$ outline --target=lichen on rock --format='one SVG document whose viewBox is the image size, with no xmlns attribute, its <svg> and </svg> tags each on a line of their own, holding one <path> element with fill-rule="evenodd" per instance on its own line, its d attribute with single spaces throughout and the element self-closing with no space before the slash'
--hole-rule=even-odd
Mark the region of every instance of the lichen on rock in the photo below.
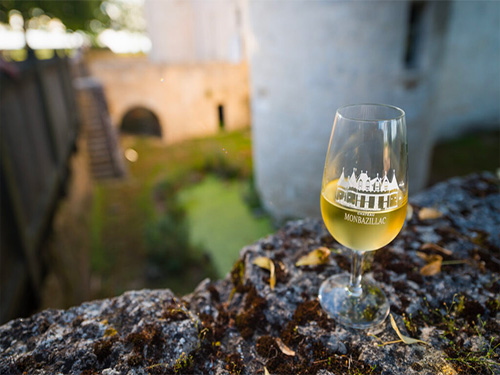
<svg viewBox="0 0 500 375">
<path fill-rule="evenodd" d="M 128 292 L 118 297 L 85 303 L 67 310 L 45 310 L 26 319 L 16 319 L 0 327 L 0 374 L 264 374 L 264 368 L 271 374 L 487 374 L 499 373 L 500 343 L 500 203 L 499 182 L 492 174 L 482 174 L 446 181 L 412 198 L 410 202 L 415 212 L 398 237 L 390 244 L 372 255 L 366 277 L 375 279 L 388 296 L 395 322 L 402 334 L 426 341 L 428 345 L 398 343 L 380 346 L 380 343 L 399 339 L 388 322 L 368 331 L 348 329 L 329 318 L 319 305 L 317 295 L 321 282 L 329 276 L 349 269 L 347 250 L 334 241 L 319 220 L 308 219 L 290 222 L 274 234 L 244 248 L 232 272 L 223 280 L 205 280 L 189 295 L 178 297 L 168 290 L 145 290 Z M 335 249 L 327 263 L 315 265 L 296 266 L 297 260 L 322 246 Z M 419 272 L 426 263 L 416 252 L 441 255 L 443 261 L 439 272 L 428 277 Z M 267 257 L 275 264 L 276 284 L 271 290 L 268 272 L 252 264 L 256 257 Z M 426 206 L 442 213 L 422 220 L 418 213 Z"/>
</svg>

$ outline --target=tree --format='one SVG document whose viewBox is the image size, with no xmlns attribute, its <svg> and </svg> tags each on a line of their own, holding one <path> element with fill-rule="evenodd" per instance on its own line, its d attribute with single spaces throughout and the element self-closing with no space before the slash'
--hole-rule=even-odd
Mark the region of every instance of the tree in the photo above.
<svg viewBox="0 0 500 375">
<path fill-rule="evenodd" d="M 8 22 L 9 12 L 14 9 L 19 11 L 23 15 L 26 30 L 27 21 L 41 11 L 52 18 L 59 18 L 68 29 L 75 30 L 82 30 L 95 35 L 95 31 L 91 26 L 91 21 L 95 20 L 99 22 L 104 26 L 109 25 L 110 21 L 108 15 L 101 10 L 102 0 L 80 0 L 64 1 L 30 0 L 2 0 L 0 3 L 0 22 Z"/>
</svg>

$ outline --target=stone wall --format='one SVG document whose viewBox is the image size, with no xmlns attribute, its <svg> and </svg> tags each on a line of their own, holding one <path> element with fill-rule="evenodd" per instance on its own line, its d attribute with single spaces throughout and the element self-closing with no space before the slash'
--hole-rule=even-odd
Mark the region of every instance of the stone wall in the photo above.
<svg viewBox="0 0 500 375">
<path fill-rule="evenodd" d="M 244 248 L 231 273 L 222 280 L 205 280 L 189 295 L 180 298 L 168 290 L 129 291 L 118 297 L 89 302 L 66 310 L 45 310 L 29 318 L 13 320 L 0 327 L 0 374 L 138 374 L 215 374 L 219 375 L 288 374 L 332 375 L 349 374 L 383 375 L 494 374 L 500 372 L 500 237 L 500 208 L 499 179 L 484 173 L 442 183 L 411 199 L 413 211 L 401 233 L 391 244 L 369 255 L 369 272 L 364 276 L 376 280 L 389 298 L 393 318 L 402 335 L 426 341 L 407 345 L 400 341 L 389 320 L 370 330 L 347 329 L 326 315 L 317 298 L 319 286 L 326 278 L 349 270 L 349 252 L 330 236 L 320 221 L 310 219 L 290 222 L 274 234 Z M 320 265 L 297 265 L 297 260 L 321 246 L 331 248 L 331 255 Z M 275 265 L 276 285 L 271 287 L 270 272 L 255 265 L 255 258 L 265 256 Z M 442 259 L 440 267 L 432 274 L 423 272 L 429 259 Z"/>
<path fill-rule="evenodd" d="M 140 107 L 150 110 L 158 117 L 162 130 L 163 142 L 172 143 L 195 137 L 214 134 L 220 130 L 218 107 L 222 104 L 224 113 L 224 129 L 231 130 L 249 127 L 250 121 L 248 71 L 247 64 L 243 62 L 236 64 L 219 62 L 188 64 L 170 64 L 150 62 L 146 56 L 118 56 L 107 53 L 94 52 L 87 57 L 90 72 L 102 82 L 108 102 L 112 123 L 119 127 L 123 118 L 129 110 Z"/>
</svg>

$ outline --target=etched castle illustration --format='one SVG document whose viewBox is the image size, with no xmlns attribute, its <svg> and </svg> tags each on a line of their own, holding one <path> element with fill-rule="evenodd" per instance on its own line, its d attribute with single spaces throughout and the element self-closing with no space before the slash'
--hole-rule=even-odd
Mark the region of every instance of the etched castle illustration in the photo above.
<svg viewBox="0 0 500 375">
<path fill-rule="evenodd" d="M 388 179 L 387 170 L 381 178 L 377 172 L 376 177 L 372 178 L 368 175 L 367 171 L 361 171 L 360 175 L 356 177 L 357 168 L 353 168 L 352 174 L 346 179 L 343 169 L 338 181 L 335 198 L 336 202 L 345 207 L 374 211 L 399 207 L 403 199 L 403 194 L 397 181 L 395 171 L 393 171 L 392 180 Z M 402 182 L 400 186 L 405 186 Z"/>
</svg>

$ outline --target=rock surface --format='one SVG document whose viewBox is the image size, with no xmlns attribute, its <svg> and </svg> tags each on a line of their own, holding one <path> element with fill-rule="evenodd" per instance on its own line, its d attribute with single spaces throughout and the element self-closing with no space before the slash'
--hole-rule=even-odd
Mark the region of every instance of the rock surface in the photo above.
<svg viewBox="0 0 500 375">
<path fill-rule="evenodd" d="M 493 175 L 484 174 L 449 180 L 422 193 L 412 199 L 413 214 L 398 237 L 391 244 L 367 257 L 371 267 L 365 276 L 375 279 L 389 297 L 392 313 L 403 335 L 422 339 L 429 344 L 380 343 L 399 340 L 388 320 L 377 328 L 367 331 L 347 329 L 337 324 L 324 313 L 317 300 L 317 292 L 322 281 L 332 274 L 349 271 L 349 258 L 346 250 L 333 240 L 320 221 L 308 219 L 289 223 L 275 234 L 243 249 L 233 271 L 223 280 L 202 282 L 193 293 L 183 297 L 174 296 L 170 290 L 150 290 L 132 291 L 115 298 L 89 302 L 66 310 L 46 310 L 29 318 L 14 320 L 0 327 L 0 374 L 264 374 L 266 370 L 271 374 L 500 374 L 500 203 L 499 182 Z M 298 258 L 321 246 L 333 249 L 329 263 L 317 266 L 294 266 Z M 441 271 L 431 276 L 423 276 L 420 271 L 426 263 L 416 252 L 440 255 L 443 259 Z M 252 264 L 258 255 L 273 259 L 276 270 L 276 287 L 270 289 L 269 272 Z M 443 216 L 433 219 L 421 217 L 425 208 L 435 208 Z"/>
</svg>

